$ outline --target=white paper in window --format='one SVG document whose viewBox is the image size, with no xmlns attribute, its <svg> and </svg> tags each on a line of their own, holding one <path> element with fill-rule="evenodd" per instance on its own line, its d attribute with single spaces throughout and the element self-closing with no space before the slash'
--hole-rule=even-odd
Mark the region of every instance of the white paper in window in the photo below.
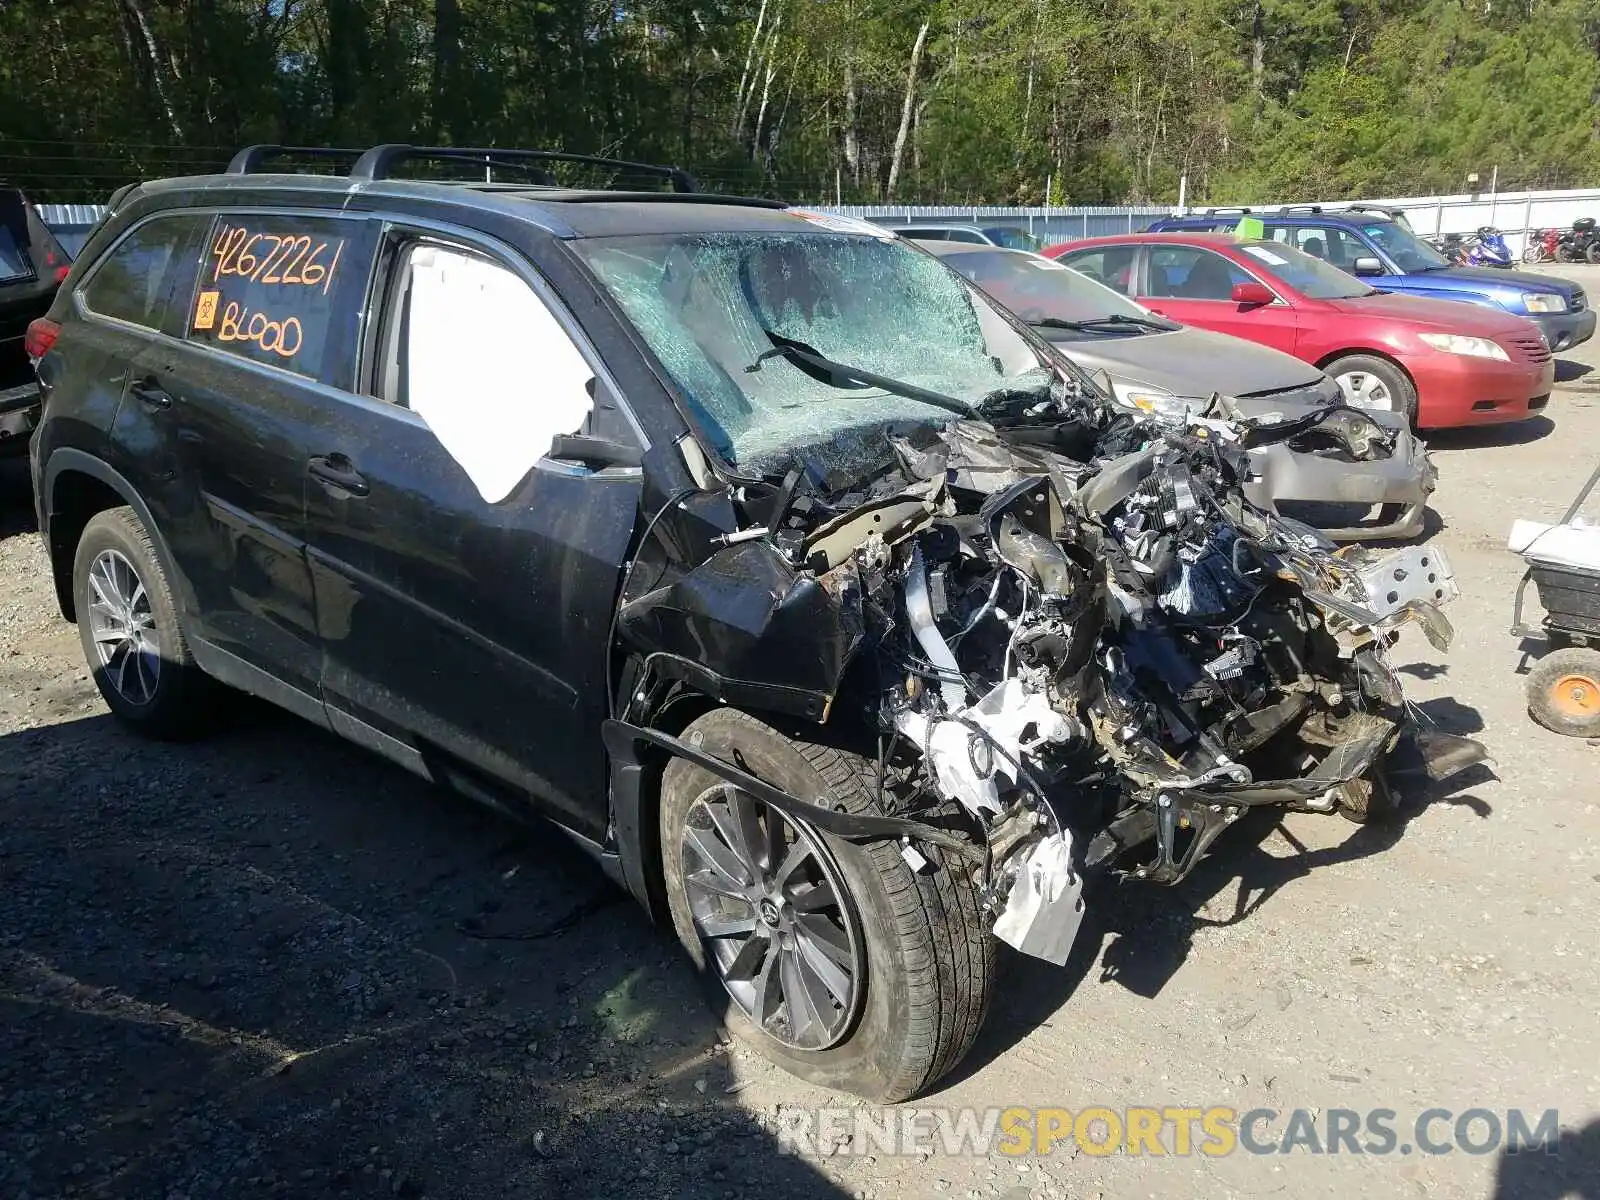
<svg viewBox="0 0 1600 1200">
<path fill-rule="evenodd" d="M 1250 245 L 1242 247 L 1243 251 L 1258 259 L 1276 266 L 1283 266 L 1289 261 L 1282 256 L 1263 246 Z"/>
<path fill-rule="evenodd" d="M 538 295 L 514 273 L 482 259 L 441 248 L 423 247 L 413 253 L 407 366 L 409 403 L 490 504 L 506 499 L 538 461 L 548 453 L 556 436 L 578 431 L 593 407 L 586 385 L 594 374 Z"/>
</svg>

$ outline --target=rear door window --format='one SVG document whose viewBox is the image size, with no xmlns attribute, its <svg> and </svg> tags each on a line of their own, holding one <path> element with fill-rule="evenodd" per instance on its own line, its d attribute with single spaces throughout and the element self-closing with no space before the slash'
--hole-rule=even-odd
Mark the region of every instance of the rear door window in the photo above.
<svg viewBox="0 0 1600 1200">
<path fill-rule="evenodd" d="M 1249 282 L 1252 278 L 1248 273 L 1225 258 L 1210 251 L 1180 246 L 1151 247 L 1149 255 L 1149 295 L 1155 297 L 1202 300 L 1230 300 L 1232 288 L 1236 283 Z"/>
<path fill-rule="evenodd" d="M 1292 244 L 1304 252 L 1344 270 L 1352 270 L 1355 259 L 1369 253 L 1362 242 L 1351 233 L 1339 227 L 1330 225 L 1298 226 Z"/>
<path fill-rule="evenodd" d="M 369 279 L 377 239 L 371 223 L 360 218 L 328 218 L 265 214 L 226 214 L 215 219 L 188 310 L 186 339 L 259 363 L 276 367 L 346 390 L 353 386 L 360 311 Z"/>
<path fill-rule="evenodd" d="M 1133 262 L 1136 251 L 1134 247 L 1110 247 L 1060 256 L 1059 261 L 1099 283 L 1125 296 L 1131 295 Z"/>
<path fill-rule="evenodd" d="M 84 285 L 80 296 L 86 309 L 96 315 L 115 319 L 152 330 L 160 330 L 175 296 L 185 296 L 193 280 L 199 246 L 210 220 L 209 216 L 183 212 L 155 217 L 137 226 L 100 260 Z"/>
</svg>

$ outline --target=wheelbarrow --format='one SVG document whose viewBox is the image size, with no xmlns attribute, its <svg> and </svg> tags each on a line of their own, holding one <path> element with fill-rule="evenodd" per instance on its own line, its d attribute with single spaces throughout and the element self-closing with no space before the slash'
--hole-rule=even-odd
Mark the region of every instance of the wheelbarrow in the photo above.
<svg viewBox="0 0 1600 1200">
<path fill-rule="evenodd" d="M 1600 526 L 1578 515 L 1600 480 L 1598 466 L 1557 525 L 1519 519 L 1513 523 L 1508 545 L 1529 564 L 1516 590 L 1511 633 L 1520 637 L 1544 642 L 1547 648 L 1529 671 L 1527 687 L 1529 713 L 1541 726 L 1561 734 L 1589 738 L 1600 737 Z M 1529 626 L 1523 621 L 1525 597 L 1530 580 L 1547 615 L 1538 626 Z"/>
</svg>

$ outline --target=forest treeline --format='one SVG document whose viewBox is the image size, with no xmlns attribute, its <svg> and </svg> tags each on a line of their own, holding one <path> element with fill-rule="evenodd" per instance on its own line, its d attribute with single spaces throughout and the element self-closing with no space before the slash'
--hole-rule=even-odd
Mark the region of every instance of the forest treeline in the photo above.
<svg viewBox="0 0 1600 1200">
<path fill-rule="evenodd" d="M 719 187 L 820 202 L 1097 203 L 1172 201 L 1185 174 L 1191 199 L 1237 202 L 1461 190 L 1468 171 L 1504 188 L 1582 186 L 1600 179 L 1600 0 L 663 0 L 0 0 L 0 174 L 52 199 L 94 199 L 127 179 L 213 168 L 233 146 L 254 142 L 359 146 L 400 140 L 458 145 L 540 146 L 679 162 Z"/>
</svg>

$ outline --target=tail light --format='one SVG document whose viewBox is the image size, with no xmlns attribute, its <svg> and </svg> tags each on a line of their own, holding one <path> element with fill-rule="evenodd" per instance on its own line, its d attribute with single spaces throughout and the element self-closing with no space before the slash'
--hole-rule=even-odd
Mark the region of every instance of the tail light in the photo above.
<svg viewBox="0 0 1600 1200">
<path fill-rule="evenodd" d="M 70 265 L 62 265 L 55 268 L 54 278 L 57 283 L 64 282 L 70 273 L 71 269 Z"/>
<path fill-rule="evenodd" d="M 39 318 L 30 323 L 26 332 L 24 344 L 26 354 L 35 362 L 43 357 L 53 346 L 60 332 L 60 324 L 46 318 Z"/>
</svg>

